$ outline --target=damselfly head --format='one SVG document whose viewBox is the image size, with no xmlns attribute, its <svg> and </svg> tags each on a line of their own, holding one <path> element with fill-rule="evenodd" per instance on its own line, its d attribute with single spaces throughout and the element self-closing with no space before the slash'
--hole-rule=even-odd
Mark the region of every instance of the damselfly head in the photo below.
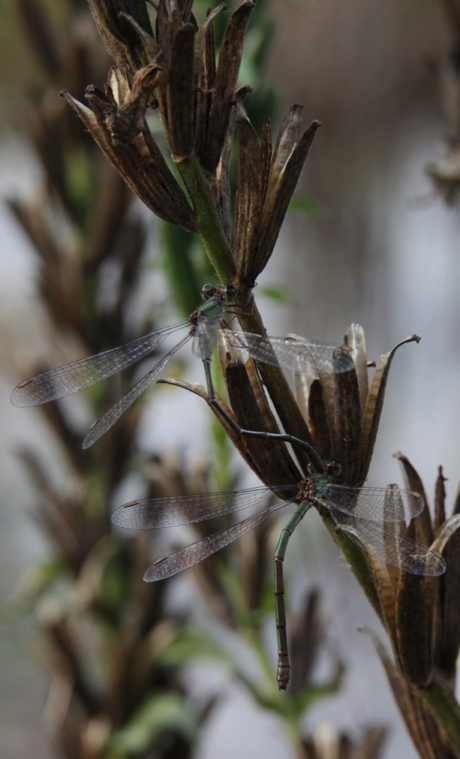
<svg viewBox="0 0 460 759">
<path fill-rule="evenodd" d="M 330 462 L 324 462 L 324 466 L 326 474 L 330 477 L 336 477 L 341 474 L 342 468 L 340 464 L 331 460 Z"/>
<path fill-rule="evenodd" d="M 201 294 L 203 300 L 208 301 L 216 296 L 224 301 L 229 301 L 233 300 L 236 296 L 236 288 L 230 285 L 220 285 L 216 286 L 208 284 L 206 284 L 202 287 Z"/>
<path fill-rule="evenodd" d="M 213 297 L 218 289 L 214 285 L 206 284 L 202 287 L 201 292 L 201 297 L 206 301 Z"/>
</svg>

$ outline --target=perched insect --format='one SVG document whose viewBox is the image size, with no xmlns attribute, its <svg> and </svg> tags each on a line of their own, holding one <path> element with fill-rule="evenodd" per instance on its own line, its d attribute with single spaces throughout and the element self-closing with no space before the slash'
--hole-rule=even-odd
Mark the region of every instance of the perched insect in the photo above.
<svg viewBox="0 0 460 759">
<path fill-rule="evenodd" d="M 418 494 L 391 486 L 385 489 L 373 488 L 350 488 L 331 482 L 340 473 L 340 465 L 328 463 L 322 466 L 323 471 L 301 481 L 298 485 L 282 486 L 272 489 L 280 497 L 284 490 L 288 495 L 287 500 L 274 504 L 231 526 L 207 537 L 155 562 L 145 571 L 144 580 L 149 582 L 167 578 L 198 563 L 256 527 L 271 514 L 295 502 L 297 508 L 282 530 L 274 553 L 275 576 L 274 585 L 278 651 L 277 679 L 280 690 L 286 690 L 289 682 L 290 665 L 288 653 L 284 601 L 283 564 L 289 539 L 295 528 L 312 506 L 328 509 L 338 525 L 342 526 L 348 535 L 366 546 L 369 552 L 388 564 L 417 575 L 435 576 L 445 572 L 445 561 L 438 552 L 398 533 L 385 523 L 409 521 L 424 509 L 424 501 Z M 239 491 L 141 500 L 130 502 L 115 511 L 111 519 L 115 525 L 129 529 L 160 528 L 195 523 L 260 505 L 272 492 L 263 486 Z"/>
<path fill-rule="evenodd" d="M 279 363 L 282 367 L 300 370 L 307 369 L 307 364 L 333 372 L 344 371 L 349 368 L 349 363 L 334 357 L 338 349 L 338 345 L 288 338 L 273 338 L 240 331 L 232 331 L 222 323 L 223 313 L 233 313 L 242 306 L 230 304 L 236 298 L 236 290 L 231 286 L 217 286 L 205 285 L 202 289 L 204 303 L 192 313 L 188 320 L 156 331 L 121 346 L 64 365 L 23 381 L 16 387 L 11 396 L 12 403 L 17 406 L 30 406 L 43 404 L 71 394 L 88 387 L 115 374 L 147 357 L 170 335 L 188 327 L 188 333 L 114 405 L 92 425 L 83 442 L 83 448 L 89 448 L 109 429 L 141 394 L 153 383 L 175 353 L 193 338 L 193 352 L 203 361 L 209 398 L 215 398 L 211 372 L 212 354 L 220 334 L 225 337 L 229 345 L 245 350 L 254 358 L 262 362 L 274 364 Z"/>
</svg>

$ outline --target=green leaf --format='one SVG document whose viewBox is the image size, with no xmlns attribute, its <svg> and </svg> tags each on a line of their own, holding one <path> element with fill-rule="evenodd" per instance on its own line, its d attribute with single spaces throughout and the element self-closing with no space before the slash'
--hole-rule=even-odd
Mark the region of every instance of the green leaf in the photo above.
<svg viewBox="0 0 460 759">
<path fill-rule="evenodd" d="M 320 206 L 314 201 L 310 198 L 300 195 L 296 194 L 292 199 L 288 210 L 303 213 L 309 216 L 317 216 L 320 211 Z"/>
<path fill-rule="evenodd" d="M 129 596 L 131 581 L 131 563 L 129 555 L 123 545 L 117 546 L 110 541 L 110 547 L 112 550 L 105 559 L 101 556 L 101 562 L 103 571 L 101 576 L 100 593 L 100 602 L 104 609 L 105 613 L 115 626 L 121 623 L 123 615 L 125 612 L 124 604 L 129 600 Z"/>
<path fill-rule="evenodd" d="M 82 227 L 86 230 L 86 223 L 88 219 L 88 214 L 93 204 L 95 182 L 94 175 L 94 169 L 89 162 L 86 151 L 80 146 L 68 151 L 64 154 L 65 161 L 66 185 L 72 191 L 72 199 L 78 214 L 79 220 Z"/>
<path fill-rule="evenodd" d="M 162 262 L 174 300 L 185 319 L 199 306 L 201 287 L 205 284 L 201 279 L 201 274 L 195 261 L 195 250 L 196 242 L 194 237 L 180 228 L 163 222 L 161 226 L 161 234 L 163 253 Z"/>
<path fill-rule="evenodd" d="M 27 613 L 36 603 L 41 596 L 56 582 L 60 580 L 68 574 L 68 569 L 60 557 L 53 557 L 52 559 L 43 561 L 37 564 L 22 578 L 20 587 L 16 595 L 7 603 L 0 608 L 0 624 L 5 624 L 17 619 Z"/>
<path fill-rule="evenodd" d="M 275 601 L 274 590 L 272 582 L 267 582 L 266 586 L 263 592 L 259 604 L 258 611 L 262 619 L 263 618 L 269 615 L 274 615 L 275 611 Z"/>
<path fill-rule="evenodd" d="M 289 290 L 281 286 L 275 285 L 264 285 L 258 288 L 258 293 L 264 297 L 280 305 L 295 305 L 295 297 Z"/>
<path fill-rule="evenodd" d="M 337 661 L 336 670 L 330 679 L 320 684 L 309 684 L 304 691 L 294 698 L 295 704 L 295 710 L 299 719 L 306 709 L 330 695 L 337 693 L 342 688 L 345 671 L 344 665 Z"/>
<path fill-rule="evenodd" d="M 185 627 L 179 631 L 175 640 L 168 645 L 162 652 L 158 654 L 158 662 L 165 666 L 181 667 L 199 658 L 212 658 L 229 665 L 233 666 L 233 662 L 230 656 L 209 636 L 202 630 L 190 627 Z"/>
<path fill-rule="evenodd" d="M 162 734 L 167 732 L 176 734 L 184 738 L 187 742 L 191 743 L 195 740 L 197 732 L 197 724 L 193 716 L 179 695 L 171 693 L 165 693 L 161 695 L 153 695 L 137 710 L 125 727 L 117 731 L 112 736 L 108 748 L 107 756 L 111 759 L 118 757 L 129 757 L 144 756 L 158 741 Z"/>
<path fill-rule="evenodd" d="M 259 705 L 276 713 L 283 717 L 286 721 L 292 725 L 293 730 L 296 730 L 299 722 L 307 709 L 328 696 L 337 693 L 343 685 L 343 681 L 345 670 L 343 664 L 337 660 L 334 673 L 331 678 L 321 683 L 316 684 L 308 683 L 303 691 L 292 696 L 288 688 L 287 693 L 280 693 L 277 689 L 267 696 L 267 693 L 256 688 L 252 688 L 253 695 Z"/>
</svg>

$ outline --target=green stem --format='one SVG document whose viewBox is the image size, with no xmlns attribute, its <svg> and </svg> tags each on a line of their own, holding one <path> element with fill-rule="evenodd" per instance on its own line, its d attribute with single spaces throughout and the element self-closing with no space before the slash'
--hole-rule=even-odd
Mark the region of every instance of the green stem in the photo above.
<svg viewBox="0 0 460 759">
<path fill-rule="evenodd" d="M 417 690 L 420 694 L 429 705 L 440 726 L 446 733 L 456 753 L 460 758 L 460 707 L 454 696 L 450 688 L 439 675 L 435 675 L 427 688 Z"/>
<path fill-rule="evenodd" d="M 187 190 L 197 216 L 198 232 L 208 256 L 222 284 L 234 283 L 237 274 L 232 251 L 223 229 L 211 188 L 196 157 L 193 156 L 176 163 Z M 259 367 L 265 384 L 285 431 L 313 445 L 310 434 L 286 379 L 280 367 L 260 363 Z M 250 313 L 237 315 L 243 330 L 263 335 L 267 333 L 257 307 L 253 303 Z M 306 468 L 308 461 L 303 453 L 296 452 L 300 462 Z"/>
<path fill-rule="evenodd" d="M 234 282 L 236 275 L 236 270 L 232 252 L 229 242 L 226 237 L 221 223 L 215 201 L 209 184 L 196 157 L 193 156 L 176 163 L 185 185 L 197 216 L 198 233 L 201 239 L 207 254 L 222 284 L 228 284 Z"/>
</svg>

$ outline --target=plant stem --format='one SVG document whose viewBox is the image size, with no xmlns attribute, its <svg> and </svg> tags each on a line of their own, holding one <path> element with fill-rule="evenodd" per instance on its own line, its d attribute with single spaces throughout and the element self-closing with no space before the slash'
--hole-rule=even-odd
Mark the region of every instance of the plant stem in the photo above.
<svg viewBox="0 0 460 759">
<path fill-rule="evenodd" d="M 208 256 L 222 284 L 232 283 L 236 277 L 236 268 L 231 248 L 223 230 L 212 191 L 196 157 L 192 156 L 177 163 L 178 168 L 187 190 L 197 216 L 198 232 Z M 285 431 L 312 444 L 310 435 L 284 374 L 279 367 L 261 363 L 260 368 L 263 379 Z M 243 330 L 262 335 L 267 332 L 256 305 L 253 303 L 250 313 L 237 315 Z M 298 457 L 304 466 L 308 463 L 300 451 Z"/>
<path fill-rule="evenodd" d="M 456 755 L 460 757 L 460 707 L 448 685 L 439 675 L 435 674 L 429 687 L 417 690 L 429 705 L 440 726 L 446 733 L 455 751 Z"/>
<path fill-rule="evenodd" d="M 236 269 L 230 244 L 225 235 L 211 189 L 207 180 L 196 157 L 192 156 L 177 162 L 177 166 L 188 192 L 197 216 L 198 231 L 207 254 L 222 284 L 227 284 L 233 282 L 236 276 Z"/>
</svg>

